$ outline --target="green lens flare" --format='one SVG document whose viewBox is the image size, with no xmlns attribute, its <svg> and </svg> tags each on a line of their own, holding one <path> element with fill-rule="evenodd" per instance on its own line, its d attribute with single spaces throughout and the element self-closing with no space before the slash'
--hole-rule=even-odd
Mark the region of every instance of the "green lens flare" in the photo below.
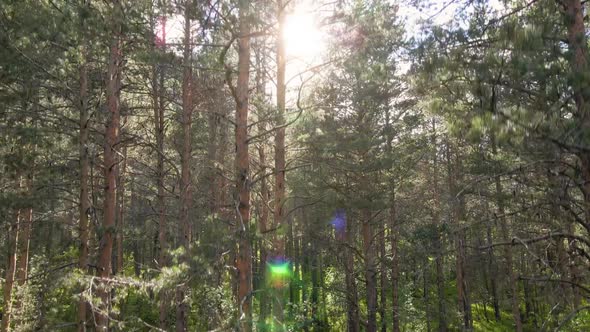
<svg viewBox="0 0 590 332">
<path fill-rule="evenodd" d="M 283 262 L 285 263 L 275 264 L 269 264 L 272 277 L 273 276 L 278 276 L 276 277 L 283 276 L 289 276 L 291 272 L 289 262 Z"/>
<path fill-rule="evenodd" d="M 287 260 L 280 259 L 282 260 L 267 262 L 268 269 L 267 280 L 270 286 L 274 288 L 282 288 L 287 286 L 292 274 L 290 262 Z"/>
</svg>

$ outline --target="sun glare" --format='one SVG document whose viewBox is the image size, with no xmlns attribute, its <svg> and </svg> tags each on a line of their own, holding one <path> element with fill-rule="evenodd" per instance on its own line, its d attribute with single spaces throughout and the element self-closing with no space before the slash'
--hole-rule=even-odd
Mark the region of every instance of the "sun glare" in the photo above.
<svg viewBox="0 0 590 332">
<path fill-rule="evenodd" d="M 325 44 L 324 35 L 318 26 L 316 19 L 313 14 L 300 11 L 295 11 L 285 17 L 285 25 L 282 38 L 285 42 L 286 52 L 289 57 L 299 59 L 308 62 L 319 56 L 325 49 Z"/>
</svg>

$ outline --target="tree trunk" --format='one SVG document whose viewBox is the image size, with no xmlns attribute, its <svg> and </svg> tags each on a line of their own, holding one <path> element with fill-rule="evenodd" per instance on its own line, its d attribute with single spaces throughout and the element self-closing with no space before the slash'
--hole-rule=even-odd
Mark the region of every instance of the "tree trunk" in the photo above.
<svg viewBox="0 0 590 332">
<path fill-rule="evenodd" d="M 463 318 L 463 325 L 462 330 L 472 330 L 472 316 L 466 277 L 465 258 L 465 244 L 466 238 L 463 223 L 465 220 L 465 202 L 464 195 L 458 190 L 462 184 L 462 178 L 463 170 L 459 153 L 460 149 L 458 146 L 453 157 L 452 143 L 448 141 L 447 148 L 448 176 L 449 181 L 450 205 L 452 208 L 452 217 L 456 225 L 455 242 L 455 253 L 456 259 L 455 263 L 458 305 L 459 309 Z"/>
<path fill-rule="evenodd" d="M 512 246 L 503 246 L 504 252 L 504 258 L 506 262 L 506 274 L 509 278 L 509 282 L 512 313 L 515 325 L 515 330 L 518 332 L 522 332 L 522 322 L 520 314 L 518 286 L 517 288 L 518 277 L 513 265 L 513 259 Z M 499 220 L 501 235 L 504 241 L 510 241 L 510 235 L 505 214 L 504 195 L 500 177 L 496 175 L 495 182 L 496 200 L 498 209 L 497 216 Z M 492 135 L 492 152 L 495 157 L 497 154 L 497 148 L 494 135 Z"/>
<path fill-rule="evenodd" d="M 273 240 L 272 259 L 281 260 L 285 259 L 284 217 L 285 201 L 285 169 L 286 165 L 285 156 L 285 128 L 284 124 L 285 120 L 286 94 L 285 74 L 286 66 L 286 57 L 284 41 L 282 37 L 284 28 L 286 7 L 289 3 L 282 0 L 277 0 L 278 31 L 276 41 L 277 87 L 277 110 L 275 138 L 275 161 L 274 202 L 274 226 L 277 230 L 273 235 Z M 282 289 L 278 288 L 274 288 L 273 296 L 275 299 L 273 309 L 274 320 L 282 325 L 283 320 L 285 303 L 284 293 Z"/>
<path fill-rule="evenodd" d="M 377 276 L 374 252 L 372 242 L 373 234 L 371 222 L 371 212 L 368 210 L 363 210 L 363 217 L 362 231 L 363 243 L 363 252 L 365 260 L 366 297 L 367 307 L 367 326 L 366 328 L 367 332 L 376 332 L 377 328 L 376 320 L 377 304 L 377 297 L 376 278 Z"/>
<path fill-rule="evenodd" d="M 385 222 L 381 222 L 379 229 L 379 254 L 380 262 L 379 260 L 380 282 L 380 316 L 381 332 L 387 332 L 387 322 L 386 318 L 387 302 L 387 296 L 386 287 L 388 279 L 387 277 L 386 258 L 386 231 Z"/>
<path fill-rule="evenodd" d="M 124 239 L 125 195 L 125 180 L 127 161 L 127 148 L 125 145 L 122 149 L 122 153 L 119 162 L 121 165 L 120 171 L 118 176 L 117 193 L 117 228 L 116 245 L 117 249 L 116 260 L 116 273 L 120 273 L 123 269 L 124 260 L 124 256 L 123 243 Z"/>
<path fill-rule="evenodd" d="M 498 285 L 497 276 L 498 271 L 495 259 L 493 248 L 492 221 L 491 220 L 486 223 L 486 234 L 487 246 L 490 248 L 487 250 L 488 260 L 488 267 L 490 278 L 490 294 L 492 298 L 492 304 L 496 321 L 500 321 L 500 311 L 498 295 Z M 489 207 L 485 210 L 489 212 Z"/>
<path fill-rule="evenodd" d="M 12 313 L 12 307 L 13 287 L 16 274 L 18 244 L 21 216 L 21 210 L 15 210 L 15 217 L 11 224 L 9 224 L 7 234 L 7 240 L 8 264 L 6 270 L 3 294 L 3 303 L 4 305 L 0 332 L 9 332 Z M 16 177 L 20 183 L 20 174 Z"/>
<path fill-rule="evenodd" d="M 192 151 L 191 136 L 192 115 L 193 109 L 192 87 L 191 34 L 191 25 L 190 12 L 192 1 L 188 0 L 185 4 L 185 10 L 183 65 L 182 106 L 182 129 L 183 141 L 181 157 L 180 202 L 180 219 L 179 236 L 180 244 L 183 249 L 182 260 L 188 267 L 192 237 L 192 227 L 189 216 L 189 212 L 192 204 L 191 189 L 191 176 L 190 167 Z M 183 332 L 188 330 L 188 316 L 190 308 L 185 298 L 188 288 L 184 285 L 179 285 L 177 289 L 176 299 L 177 303 L 176 322 L 176 332 Z"/>
<path fill-rule="evenodd" d="M 433 222 L 437 230 L 434 243 L 436 254 L 435 264 L 436 274 L 436 281 L 438 301 L 438 331 L 443 332 L 447 330 L 446 314 L 445 310 L 444 269 L 441 227 L 442 222 L 440 218 L 440 200 L 438 184 L 438 148 L 436 126 L 436 121 L 433 117 L 432 122 L 432 145 L 434 149 L 433 156 L 432 178 L 431 178 L 433 190 L 433 213 L 432 211 Z"/>
<path fill-rule="evenodd" d="M 20 221 L 21 225 L 20 226 L 21 230 L 19 235 L 18 244 L 17 273 L 16 278 L 19 286 L 25 285 L 28 275 L 28 268 L 30 252 L 29 253 L 32 229 L 33 217 L 33 211 L 32 207 L 28 207 L 23 210 L 25 211 L 24 216 Z M 32 170 L 27 175 L 25 182 L 26 189 L 29 196 L 32 195 L 33 188 L 32 183 L 33 179 Z M 17 305 L 14 310 L 19 310 L 19 305 Z"/>
<path fill-rule="evenodd" d="M 274 200 L 274 218 L 275 228 L 283 227 L 284 219 L 285 181 L 285 130 L 284 126 L 286 85 L 285 84 L 285 72 L 286 66 L 285 47 L 282 35 L 284 29 L 285 13 L 285 5 L 282 0 L 278 0 L 278 7 L 279 29 L 276 48 L 277 48 L 277 121 L 276 125 L 277 127 L 275 138 L 275 177 Z M 275 235 L 274 248 L 274 256 L 280 257 L 284 256 L 285 247 L 284 238 L 279 235 Z"/>
<path fill-rule="evenodd" d="M 270 192 L 266 176 L 265 177 L 267 164 L 265 142 L 261 142 L 257 147 L 259 159 L 260 171 L 263 177 L 260 180 L 260 201 L 259 206 L 258 231 L 262 236 L 260 243 L 260 263 L 259 276 L 261 288 L 265 286 L 267 255 L 268 255 L 265 240 L 265 235 L 267 231 L 270 212 L 269 206 L 270 196 Z M 263 67 L 265 63 L 263 52 L 256 52 L 256 89 L 258 97 L 263 101 L 265 97 L 265 84 Z M 267 289 L 263 289 L 259 294 L 259 324 L 263 327 L 269 314 L 269 298 Z M 263 113 L 261 108 L 258 114 L 258 133 L 266 132 L 267 128 L 264 118 L 267 115 Z"/>
<path fill-rule="evenodd" d="M 345 277 L 346 287 L 347 309 L 347 320 L 348 332 L 360 332 L 360 323 L 358 299 L 355 276 L 354 273 L 354 252 L 352 248 L 354 245 L 352 230 L 352 224 L 349 219 L 346 224 L 345 241 L 344 245 L 348 247 L 344 250 L 345 260 Z"/>
<path fill-rule="evenodd" d="M 249 236 L 250 204 L 249 154 L 248 149 L 248 113 L 249 93 L 250 45 L 249 2 L 245 0 L 239 0 L 239 18 L 240 37 L 238 41 L 238 73 L 236 93 L 236 198 L 238 205 L 237 221 L 238 249 L 236 260 L 236 265 L 238 277 L 238 304 L 240 316 L 240 326 L 243 331 L 251 331 L 252 327 L 250 319 L 251 313 L 252 269 L 251 248 Z"/>
<path fill-rule="evenodd" d="M 81 38 L 81 52 L 82 58 L 79 70 L 79 83 L 80 87 L 78 99 L 79 119 L 79 145 L 80 171 L 79 176 L 80 184 L 79 201 L 78 205 L 79 213 L 79 248 L 78 267 L 81 273 L 87 272 L 89 257 L 89 211 L 90 207 L 89 186 L 89 179 L 90 161 L 88 147 L 89 125 L 88 100 L 88 77 L 87 46 L 84 33 Z M 88 303 L 83 295 L 81 295 L 78 303 L 77 322 L 77 332 L 85 332 L 87 319 L 86 315 Z M 85 30 L 85 22 L 81 19 L 81 31 Z M 87 289 L 84 281 L 81 286 L 83 292 Z M 88 5 L 88 1 L 84 0 L 84 5 Z"/>
<path fill-rule="evenodd" d="M 157 261 L 157 265 L 160 269 L 168 265 L 168 256 L 167 258 L 168 241 L 165 195 L 165 190 L 164 185 L 165 181 L 164 158 L 164 150 L 165 126 L 164 119 L 165 114 L 164 83 L 164 66 L 158 64 L 154 64 L 152 74 L 152 105 L 154 113 L 154 133 L 156 140 L 156 153 L 157 157 L 156 180 L 157 194 L 156 199 L 157 203 L 156 207 L 158 215 L 158 232 Z M 167 328 L 166 320 L 168 315 L 168 295 L 166 290 L 162 290 L 160 294 L 159 313 L 159 326 L 162 330 Z"/>
<path fill-rule="evenodd" d="M 392 302 L 392 316 L 393 332 L 400 332 L 400 315 L 399 294 L 399 258 L 398 247 L 397 224 L 396 210 L 395 193 L 395 182 L 392 180 L 391 186 L 390 201 L 389 216 L 390 238 L 392 261 L 391 270 Z"/>
<path fill-rule="evenodd" d="M 97 291 L 101 302 L 98 307 L 96 318 L 97 332 L 109 331 L 110 292 L 108 282 L 112 272 L 112 263 L 113 236 L 115 232 L 116 183 L 118 167 L 115 149 L 119 141 L 120 115 L 120 101 L 122 50 L 121 22 L 123 13 L 120 1 L 112 0 L 113 9 L 113 38 L 110 50 L 110 56 L 108 65 L 107 96 L 108 115 L 105 132 L 104 155 L 104 161 L 105 191 L 103 213 L 104 213 L 100 240 L 98 270 L 99 284 Z"/>
</svg>

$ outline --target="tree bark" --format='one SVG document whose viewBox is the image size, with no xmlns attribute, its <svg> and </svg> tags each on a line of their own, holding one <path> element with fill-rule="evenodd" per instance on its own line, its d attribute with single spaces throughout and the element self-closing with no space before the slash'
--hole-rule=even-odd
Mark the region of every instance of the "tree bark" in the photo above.
<svg viewBox="0 0 590 332">
<path fill-rule="evenodd" d="M 399 292 L 399 264 L 398 241 L 396 208 L 395 191 L 396 193 L 395 183 L 392 179 L 391 184 L 389 215 L 390 239 L 392 259 L 391 270 L 392 302 L 392 316 L 393 332 L 399 332 L 401 324 L 400 323 L 401 315 L 400 317 Z"/>
<path fill-rule="evenodd" d="M 518 278 L 513 266 L 513 259 L 512 246 L 504 246 L 504 258 L 506 262 L 506 273 L 509 278 L 510 296 L 512 313 L 515 325 L 515 330 L 518 332 L 522 332 L 522 323 L 519 306 L 519 296 L 517 284 Z M 498 212 L 501 235 L 504 241 L 510 241 L 510 235 L 505 215 L 504 194 L 502 184 L 499 176 L 495 176 L 495 182 L 496 200 Z M 492 151 L 493 155 L 497 155 L 497 147 L 495 141 L 495 137 L 492 137 Z"/>
<path fill-rule="evenodd" d="M 285 12 L 285 5 L 282 0 L 278 0 L 278 11 L 279 29 L 276 46 L 277 50 L 277 119 L 276 125 L 278 128 L 275 135 L 275 177 L 274 200 L 274 218 L 275 228 L 283 227 L 284 219 L 285 181 L 285 130 L 284 126 L 286 85 L 285 84 L 285 72 L 286 68 L 285 47 L 282 36 L 284 28 Z M 284 256 L 285 247 L 284 238 L 276 234 L 274 244 L 274 255 L 279 257 Z"/>
<path fill-rule="evenodd" d="M 28 275 L 28 268 L 30 252 L 30 243 L 32 230 L 33 216 L 33 211 L 32 207 L 27 207 L 23 210 L 25 211 L 24 216 L 20 221 L 21 225 L 20 226 L 21 230 L 19 235 L 18 244 L 17 272 L 16 279 L 19 286 L 25 285 Z M 33 188 L 32 183 L 32 172 L 29 172 L 24 183 L 29 197 L 32 193 Z M 19 311 L 19 304 L 14 308 Z M 20 304 L 20 301 L 16 302 Z"/>
<path fill-rule="evenodd" d="M 158 217 L 158 232 L 157 261 L 157 265 L 160 269 L 168 265 L 168 258 L 167 254 L 168 246 L 167 219 L 166 220 L 165 183 L 164 156 L 165 121 L 164 120 L 165 113 L 164 84 L 164 67 L 157 62 L 152 69 L 152 106 L 154 114 L 154 135 L 156 139 L 156 153 L 157 157 L 156 176 L 156 185 L 157 189 L 156 200 L 156 206 Z M 168 295 L 166 290 L 162 290 L 160 294 L 159 313 L 159 326 L 162 330 L 167 328 L 166 320 L 168 315 Z M 165 43 L 163 47 L 165 51 Z"/>
<path fill-rule="evenodd" d="M 84 32 L 85 30 L 85 21 L 81 19 L 80 28 L 82 32 L 81 41 L 81 54 L 82 58 L 79 69 L 79 94 L 78 98 L 79 120 L 79 145 L 80 171 L 79 175 L 80 187 L 78 207 L 79 219 L 79 248 L 78 267 L 81 273 L 87 272 L 89 257 L 89 211 L 90 207 L 89 186 L 89 182 L 90 161 L 88 148 L 89 126 L 88 99 L 88 79 L 87 44 Z M 81 295 L 78 303 L 77 322 L 77 332 L 85 332 L 87 319 L 86 315 L 88 303 L 83 295 Z M 90 0 L 83 0 L 83 5 L 87 6 Z M 86 287 L 83 282 L 82 289 L 84 292 Z"/>
<path fill-rule="evenodd" d="M 12 315 L 12 302 L 14 281 L 16 276 L 17 260 L 18 243 L 20 228 L 21 210 L 15 210 L 15 217 L 11 224 L 9 224 L 7 234 L 7 240 L 8 264 L 6 270 L 3 294 L 3 299 L 4 307 L 0 331 L 5 332 L 9 332 Z M 20 183 L 20 174 L 16 177 Z"/>
<path fill-rule="evenodd" d="M 288 2 L 281 0 L 277 0 L 278 33 L 276 39 L 277 87 L 277 109 L 275 139 L 275 161 L 274 202 L 274 226 L 277 230 L 273 235 L 273 247 L 272 252 L 273 259 L 284 260 L 285 256 L 284 220 L 285 198 L 285 170 L 286 166 L 285 155 L 285 113 L 286 101 L 285 97 L 286 93 L 285 73 L 286 67 L 286 56 L 283 35 L 285 20 L 285 13 Z M 274 321 L 283 323 L 284 315 L 283 311 L 285 306 L 285 295 L 282 289 L 275 288 L 273 296 L 275 299 L 273 309 Z"/>
<path fill-rule="evenodd" d="M 372 245 L 373 232 L 371 222 L 371 214 L 370 210 L 366 209 L 363 212 L 362 232 L 364 257 L 365 261 L 366 296 L 367 308 L 367 326 L 366 328 L 367 332 L 376 332 L 377 330 L 376 318 L 377 308 L 377 290 L 376 285 L 377 277 L 375 260 L 373 244 Z"/>
<path fill-rule="evenodd" d="M 347 309 L 347 320 L 348 332 L 360 332 L 360 322 L 358 301 L 358 297 L 354 272 L 354 252 L 352 248 L 354 245 L 352 228 L 352 224 L 349 219 L 346 223 L 345 240 L 344 245 L 348 247 L 344 249 L 345 261 L 345 277 L 346 287 Z"/>
<path fill-rule="evenodd" d="M 190 8 L 192 4 L 192 0 L 187 0 L 185 4 L 184 25 L 183 77 L 182 92 L 182 131 L 183 141 L 181 157 L 180 202 L 180 217 L 179 238 L 180 244 L 183 249 L 182 260 L 188 267 L 192 238 L 192 226 L 190 221 L 189 214 L 192 204 L 192 195 L 190 165 L 191 161 L 192 149 L 191 129 L 193 108 L 192 83 L 192 70 L 191 29 Z M 177 287 L 176 299 L 177 303 L 176 320 L 176 332 L 183 332 L 188 330 L 188 316 L 190 308 L 185 298 L 188 289 L 184 284 Z"/>
<path fill-rule="evenodd" d="M 461 163 L 461 158 L 458 147 L 453 154 L 452 142 L 447 142 L 447 149 L 448 177 L 449 180 L 450 204 L 452 208 L 452 216 L 456 225 L 455 238 L 455 256 L 456 258 L 455 265 L 457 292 L 457 297 L 459 310 L 463 319 L 463 325 L 462 330 L 469 331 L 473 329 L 472 322 L 471 307 L 466 277 L 465 258 L 465 244 L 466 238 L 462 223 L 465 221 L 465 201 L 464 196 L 459 190 L 462 180 L 463 169 Z"/>
<path fill-rule="evenodd" d="M 380 318 L 381 332 L 387 332 L 387 322 L 386 318 L 387 302 L 387 296 L 386 287 L 388 279 L 387 277 L 386 258 L 386 227 L 385 221 L 380 223 L 379 232 L 379 258 L 380 286 L 380 303 L 379 308 Z"/>
<path fill-rule="evenodd" d="M 260 265 L 259 274 L 260 284 L 263 288 L 265 284 L 267 257 L 268 253 L 264 237 L 267 231 L 270 212 L 269 204 L 270 198 L 270 192 L 266 176 L 267 160 L 265 142 L 260 142 L 257 147 L 260 167 L 260 173 L 264 175 L 260 180 L 260 194 L 258 226 L 258 232 L 263 235 L 260 244 Z M 265 96 L 265 86 L 263 65 L 265 65 L 265 59 L 262 51 L 256 52 L 256 88 L 257 94 L 261 101 L 264 102 Z M 259 295 L 259 324 L 264 325 L 269 314 L 269 298 L 267 289 L 262 289 Z M 262 107 L 258 112 L 258 133 L 266 132 L 267 128 L 266 122 L 263 118 L 267 115 L 262 112 Z"/>
<path fill-rule="evenodd" d="M 433 194 L 433 213 L 432 211 L 433 222 L 437 230 L 434 243 L 436 254 L 435 262 L 436 276 L 436 281 L 438 301 L 438 331 L 445 332 L 447 328 L 445 304 L 444 277 L 444 269 L 441 227 L 442 223 L 440 217 L 440 197 L 438 185 L 438 148 L 436 126 L 436 121 L 433 117 L 432 122 L 432 145 L 434 149 L 432 158 L 433 162 L 431 184 L 432 182 Z"/>
<path fill-rule="evenodd" d="M 108 282 L 112 272 L 112 261 L 113 237 L 115 230 L 116 182 L 118 168 L 115 148 L 119 142 L 120 114 L 120 100 L 122 53 L 122 37 L 121 32 L 122 6 L 119 0 L 112 0 L 113 22 L 113 38 L 110 48 L 110 54 L 108 66 L 107 93 L 108 116 L 106 125 L 104 149 L 104 172 L 105 180 L 104 213 L 100 240 L 98 270 L 99 284 L 97 291 L 101 301 L 96 316 L 97 332 L 109 331 L 110 292 Z"/>
<path fill-rule="evenodd" d="M 119 162 L 121 166 L 118 176 L 117 191 L 117 222 L 116 245 L 117 249 L 116 260 L 116 273 L 120 273 L 123 269 L 124 259 L 123 243 L 124 239 L 125 195 L 125 181 L 127 161 L 127 147 L 123 146 Z"/>
<path fill-rule="evenodd" d="M 240 316 L 240 326 L 242 331 L 251 331 L 252 327 L 250 319 L 251 315 L 252 269 L 251 246 L 249 237 L 250 205 L 250 189 L 249 168 L 248 135 L 249 74 L 250 64 L 250 31 L 249 2 L 245 0 L 239 0 L 239 23 L 240 37 L 238 41 L 238 74 L 236 90 L 236 184 L 237 218 L 238 251 L 236 258 L 236 265 L 238 277 L 238 304 Z"/>
</svg>

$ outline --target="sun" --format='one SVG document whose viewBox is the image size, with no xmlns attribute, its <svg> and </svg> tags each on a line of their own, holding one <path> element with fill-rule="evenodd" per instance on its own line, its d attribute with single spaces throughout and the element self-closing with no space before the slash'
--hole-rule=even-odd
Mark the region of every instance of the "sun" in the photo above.
<svg viewBox="0 0 590 332">
<path fill-rule="evenodd" d="M 311 13 L 300 10 L 297 10 L 285 16 L 285 24 L 282 37 L 285 42 L 286 53 L 289 58 L 295 58 L 307 62 L 311 62 L 325 51 L 326 46 L 325 35 L 319 27 L 317 17 Z"/>
</svg>

